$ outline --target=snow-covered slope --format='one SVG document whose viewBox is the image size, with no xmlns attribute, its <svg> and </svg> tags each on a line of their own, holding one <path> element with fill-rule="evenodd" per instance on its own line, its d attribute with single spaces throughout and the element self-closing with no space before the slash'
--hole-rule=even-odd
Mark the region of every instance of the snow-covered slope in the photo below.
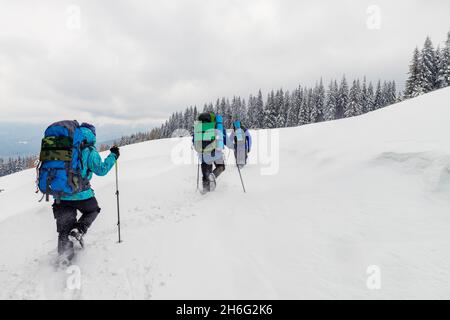
<svg viewBox="0 0 450 320">
<path fill-rule="evenodd" d="M 35 172 L 30 170 L 0 179 L 0 188 L 6 189 L 0 196 L 0 298 L 70 298 L 74 299 L 107 298 L 168 299 L 175 298 L 291 299 L 306 298 L 450 298 L 450 125 L 450 89 L 444 89 L 357 118 L 279 130 L 279 149 L 272 150 L 273 164 L 279 157 L 279 170 L 271 175 L 264 157 L 265 136 L 277 137 L 277 132 L 255 131 L 257 148 L 252 154 L 252 164 L 242 171 L 248 193 L 243 194 L 237 169 L 231 164 L 221 177 L 216 192 L 203 196 L 196 192 L 196 164 L 179 164 L 175 160 L 181 151 L 192 156 L 189 139 L 162 140 L 123 147 L 119 166 L 122 212 L 123 243 L 117 245 L 114 171 L 104 178 L 94 178 L 93 183 L 102 211 L 86 238 L 87 247 L 75 260 L 81 271 L 82 290 L 66 289 L 67 273 L 54 271 L 50 263 L 55 254 L 56 234 L 50 203 L 37 203 L 39 196 L 34 193 Z M 380 270 L 380 290 L 371 290 L 366 281 L 373 280 L 372 270 Z"/>
</svg>

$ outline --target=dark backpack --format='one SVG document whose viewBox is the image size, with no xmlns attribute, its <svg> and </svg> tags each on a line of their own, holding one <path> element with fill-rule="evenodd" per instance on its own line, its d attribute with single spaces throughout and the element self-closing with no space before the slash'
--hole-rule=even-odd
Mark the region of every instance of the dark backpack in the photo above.
<svg viewBox="0 0 450 320">
<path fill-rule="evenodd" d="M 77 121 L 62 121 L 51 124 L 46 130 L 42 141 L 38 167 L 37 168 L 37 179 L 38 191 L 42 192 L 48 202 L 50 195 L 54 197 L 57 202 L 61 197 L 70 195 L 90 189 L 90 184 L 88 178 L 83 178 L 81 173 L 83 166 L 81 155 L 82 149 L 88 146 L 84 144 L 84 136 Z"/>
</svg>

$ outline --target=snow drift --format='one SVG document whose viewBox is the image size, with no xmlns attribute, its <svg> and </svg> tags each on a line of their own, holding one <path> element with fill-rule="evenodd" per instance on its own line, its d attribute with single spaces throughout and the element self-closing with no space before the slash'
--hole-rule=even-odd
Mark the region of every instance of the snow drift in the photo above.
<svg viewBox="0 0 450 320">
<path fill-rule="evenodd" d="M 93 178 L 93 184 L 102 212 L 86 237 L 86 249 L 80 252 L 75 262 L 81 272 L 81 289 L 67 288 L 68 273 L 54 271 L 50 263 L 55 254 L 56 238 L 55 224 L 49 203 L 38 203 L 34 185 L 35 173 L 32 169 L 0 179 L 0 188 L 6 189 L 0 195 L 0 299 L 217 299 L 287 299 L 320 298 L 327 299 L 450 298 L 450 145 L 450 89 L 443 89 L 360 117 L 279 130 L 279 147 L 270 152 L 280 161 L 271 174 L 262 174 L 261 151 L 266 143 L 262 137 L 273 133 L 264 131 L 254 132 L 256 149 L 251 154 L 252 163 L 242 171 L 248 193 L 243 194 L 236 168 L 231 163 L 220 178 L 216 192 L 203 196 L 196 192 L 196 164 L 180 164 L 173 160 L 176 152 L 192 155 L 189 139 L 167 139 L 123 147 L 119 165 L 123 243 L 117 245 L 114 172 L 103 178 Z"/>
</svg>

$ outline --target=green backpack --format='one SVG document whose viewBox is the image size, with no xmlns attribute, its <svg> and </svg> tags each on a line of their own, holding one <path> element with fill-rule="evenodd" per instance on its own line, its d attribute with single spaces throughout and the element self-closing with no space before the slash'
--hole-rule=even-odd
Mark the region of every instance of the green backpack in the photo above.
<svg viewBox="0 0 450 320">
<path fill-rule="evenodd" d="M 216 134 L 216 115 L 212 112 L 210 113 L 203 113 L 199 115 L 198 120 L 194 122 L 194 148 L 198 153 L 205 154 L 212 154 L 217 147 Z"/>
</svg>

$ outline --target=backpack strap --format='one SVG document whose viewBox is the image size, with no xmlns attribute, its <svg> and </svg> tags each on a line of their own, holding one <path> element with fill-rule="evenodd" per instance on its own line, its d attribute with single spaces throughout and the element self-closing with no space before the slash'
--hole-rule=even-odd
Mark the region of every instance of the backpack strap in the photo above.
<svg viewBox="0 0 450 320">
<path fill-rule="evenodd" d="M 81 192 L 86 190 L 90 188 L 90 183 L 88 177 L 90 173 L 90 172 L 89 168 L 86 168 L 86 175 L 84 178 L 81 173 L 77 174 L 72 174 L 74 173 L 69 171 L 69 175 L 68 179 L 71 186 L 73 190 L 77 190 L 77 192 Z M 79 151 L 79 157 L 80 169 L 84 171 L 84 166 L 82 154 L 83 150 L 87 148 L 92 150 L 96 149 L 95 148 L 93 144 L 87 144 L 83 142 L 78 149 Z M 88 163 L 90 155 L 89 153 L 87 160 Z"/>
<path fill-rule="evenodd" d="M 34 193 L 39 193 L 39 181 L 40 173 L 39 175 L 41 164 L 42 166 L 42 162 L 40 161 L 39 161 L 36 167 L 36 192 Z"/>
<path fill-rule="evenodd" d="M 46 191 L 45 196 L 46 202 L 49 202 L 49 197 L 50 193 L 49 193 L 51 182 L 55 176 L 56 175 L 55 171 L 56 173 L 55 169 L 52 169 L 48 172 L 46 182 Z"/>
<path fill-rule="evenodd" d="M 86 140 L 84 140 L 81 142 L 78 152 L 79 150 L 79 155 L 80 167 L 83 171 L 84 167 L 84 165 L 82 159 L 82 151 L 87 148 L 95 148 L 94 145 L 95 144 L 89 143 L 88 144 Z"/>
<path fill-rule="evenodd" d="M 85 178 L 81 177 L 82 179 L 81 183 L 87 188 L 88 187 L 90 187 L 90 183 L 88 177 L 91 172 L 88 165 L 90 157 L 91 157 L 92 153 L 92 152 L 96 150 L 94 145 L 92 144 L 88 145 L 83 149 L 89 148 L 90 152 L 87 158 L 87 165 L 86 176 Z M 81 161 L 82 163 L 82 157 L 80 157 Z"/>
<path fill-rule="evenodd" d="M 36 167 L 36 173 L 37 177 L 36 182 L 36 188 L 37 188 L 35 193 L 39 193 L 39 184 L 40 170 L 42 163 L 40 160 L 38 164 Z M 38 202 L 42 202 L 42 201 L 44 198 L 45 194 L 44 193 Z"/>
</svg>

